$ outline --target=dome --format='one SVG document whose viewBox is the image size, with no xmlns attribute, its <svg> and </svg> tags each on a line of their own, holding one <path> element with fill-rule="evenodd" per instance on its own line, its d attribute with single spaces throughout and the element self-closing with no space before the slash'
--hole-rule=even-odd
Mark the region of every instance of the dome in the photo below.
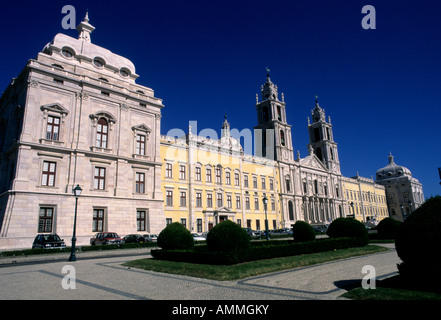
<svg viewBox="0 0 441 320">
<path fill-rule="evenodd" d="M 390 152 L 389 157 L 388 155 L 389 163 L 386 167 L 377 170 L 376 175 L 377 180 L 387 179 L 389 178 L 405 176 L 412 176 L 412 175 L 411 171 L 407 168 L 403 166 L 398 165 L 394 162 L 394 158 Z"/>
</svg>

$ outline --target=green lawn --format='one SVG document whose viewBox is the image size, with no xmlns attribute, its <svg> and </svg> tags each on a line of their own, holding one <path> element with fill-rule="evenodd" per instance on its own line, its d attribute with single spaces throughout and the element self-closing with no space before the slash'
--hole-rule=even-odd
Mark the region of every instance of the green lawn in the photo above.
<svg viewBox="0 0 441 320">
<path fill-rule="evenodd" d="M 354 288 L 341 296 L 347 298 L 354 300 L 428 300 L 441 300 L 441 294 L 439 293 L 416 290 L 408 287 L 405 283 L 401 282 L 399 275 L 390 278 L 378 281 L 375 289 L 364 289 L 361 287 Z"/>
<path fill-rule="evenodd" d="M 197 277 L 223 281 L 241 279 L 266 273 L 307 266 L 320 263 L 362 255 L 375 253 L 388 250 L 390 249 L 374 245 L 368 245 L 368 246 L 317 253 L 253 261 L 229 266 L 221 265 L 191 264 L 193 263 L 177 262 L 153 259 L 141 259 L 123 263 L 124 266 L 159 272 Z"/>
</svg>

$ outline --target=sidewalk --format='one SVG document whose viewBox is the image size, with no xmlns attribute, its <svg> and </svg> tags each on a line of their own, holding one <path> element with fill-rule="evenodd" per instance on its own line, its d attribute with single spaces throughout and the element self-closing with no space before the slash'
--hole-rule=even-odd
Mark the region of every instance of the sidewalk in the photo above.
<svg viewBox="0 0 441 320">
<path fill-rule="evenodd" d="M 70 256 L 70 252 L 65 252 L 61 253 L 57 253 L 41 254 L 34 255 L 22 256 L 0 257 L 0 266 L 5 265 L 31 263 L 55 262 L 64 261 L 68 261 Z M 124 249 L 102 250 L 84 251 L 76 252 L 76 256 L 78 260 L 101 258 L 107 257 L 149 255 L 152 248 L 135 248 L 133 249 Z"/>
</svg>

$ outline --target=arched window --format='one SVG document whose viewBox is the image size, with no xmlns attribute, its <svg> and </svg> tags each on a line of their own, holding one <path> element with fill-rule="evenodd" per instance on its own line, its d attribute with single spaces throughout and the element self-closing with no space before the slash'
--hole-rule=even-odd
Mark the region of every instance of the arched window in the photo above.
<svg viewBox="0 0 441 320">
<path fill-rule="evenodd" d="M 280 131 L 281 145 L 284 146 L 285 146 L 285 135 L 283 130 Z"/>
<path fill-rule="evenodd" d="M 290 178 L 289 176 L 286 176 L 286 192 L 290 192 L 291 191 L 291 187 Z"/>
<path fill-rule="evenodd" d="M 106 119 L 101 117 L 98 121 L 97 126 L 96 145 L 96 147 L 103 148 L 107 148 L 108 134 L 108 123 Z"/>
<path fill-rule="evenodd" d="M 289 220 L 294 220 L 294 214 L 293 205 L 292 201 L 289 201 L 288 204 Z"/>
<path fill-rule="evenodd" d="M 320 147 L 316 148 L 315 152 L 317 157 L 323 162 L 323 158 L 322 151 Z"/>
</svg>

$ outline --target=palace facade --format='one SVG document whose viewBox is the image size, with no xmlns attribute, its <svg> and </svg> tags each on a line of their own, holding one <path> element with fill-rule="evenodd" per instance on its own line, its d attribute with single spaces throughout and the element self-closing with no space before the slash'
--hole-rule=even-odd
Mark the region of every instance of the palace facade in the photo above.
<svg viewBox="0 0 441 320">
<path fill-rule="evenodd" d="M 328 223 L 337 218 L 353 214 L 360 221 L 385 218 L 385 188 L 368 179 L 342 177 L 338 149 L 330 119 L 317 101 L 308 120 L 309 139 L 307 157 L 294 156 L 290 125 L 287 121 L 284 97 L 268 75 L 254 106 L 258 121 L 254 129 L 256 156 L 244 151 L 239 138 L 231 131 L 229 122 L 225 116 L 220 139 L 194 134 L 190 129 L 182 136 L 161 136 L 161 109 L 165 106 L 152 89 L 135 83 L 138 76 L 131 61 L 91 42 L 91 34 L 94 30 L 87 15 L 78 27 L 79 35 L 76 39 L 59 33 L 35 58 L 30 60 L 17 78 L 13 79 L 0 98 L 0 249 L 29 248 L 37 233 L 57 233 L 69 243 L 73 228 L 75 200 L 72 190 L 78 184 L 82 189 L 77 211 L 77 245 L 87 245 L 91 236 L 100 231 L 116 232 L 121 236 L 133 233 L 159 233 L 168 223 L 180 222 L 193 232 L 206 232 L 225 218 L 255 230 L 264 230 L 266 220 L 270 229 L 288 228 L 299 219 L 313 224 Z"/>
</svg>

